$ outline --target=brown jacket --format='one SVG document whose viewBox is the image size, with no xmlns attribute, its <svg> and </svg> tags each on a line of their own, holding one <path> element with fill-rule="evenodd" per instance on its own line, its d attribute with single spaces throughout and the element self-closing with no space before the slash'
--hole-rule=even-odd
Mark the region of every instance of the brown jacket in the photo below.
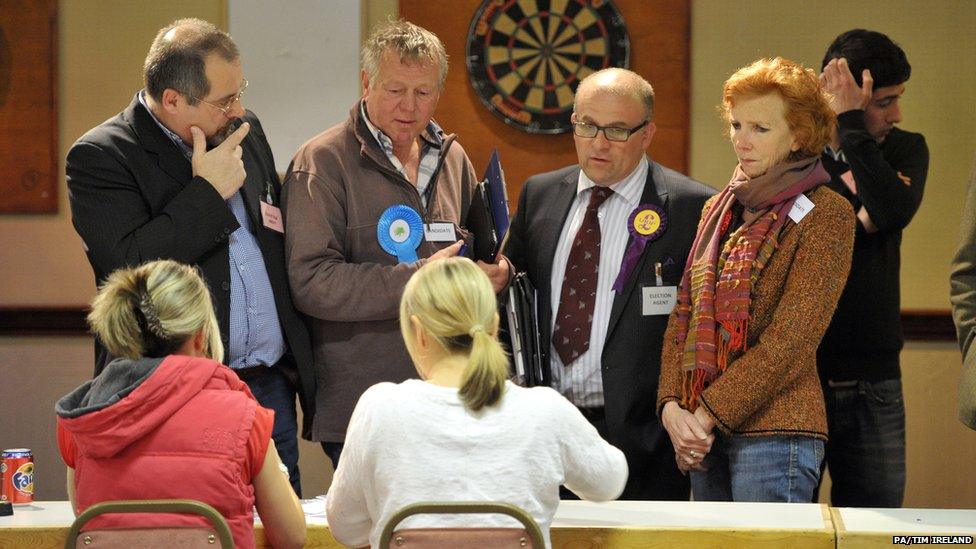
<svg viewBox="0 0 976 549">
<path fill-rule="evenodd" d="M 729 369 L 703 391 L 699 401 L 723 433 L 748 436 L 795 435 L 827 439 L 827 429 L 824 402 L 816 367 L 816 350 L 836 307 L 850 268 L 854 236 L 855 220 L 849 204 L 827 186 L 820 186 L 806 195 L 816 206 L 796 225 L 789 224 L 780 235 L 780 242 L 767 266 L 760 272 L 753 291 L 748 332 L 748 350 L 730 358 Z M 672 313 L 665 335 L 658 398 L 658 414 L 667 402 L 681 399 L 681 348 L 676 340 L 677 328 L 676 314 Z"/>
<path fill-rule="evenodd" d="M 317 383 L 316 409 L 311 438 L 316 441 L 341 442 L 354 406 L 367 387 L 382 381 L 398 382 L 417 376 L 401 338 L 398 321 L 399 300 L 408 278 L 437 250 L 452 243 L 422 241 L 417 251 L 419 262 L 398 265 L 396 257 L 383 251 L 377 238 L 377 224 L 384 211 L 391 206 L 405 203 L 429 221 L 448 221 L 460 226 L 467 214 L 476 180 L 470 161 L 454 135 L 443 136 L 440 170 L 433 176 L 429 207 L 425 210 L 415 187 L 394 168 L 360 117 L 359 102 L 351 110 L 349 119 L 309 140 L 297 151 L 284 184 L 285 254 L 295 307 L 310 317 Z"/>
</svg>

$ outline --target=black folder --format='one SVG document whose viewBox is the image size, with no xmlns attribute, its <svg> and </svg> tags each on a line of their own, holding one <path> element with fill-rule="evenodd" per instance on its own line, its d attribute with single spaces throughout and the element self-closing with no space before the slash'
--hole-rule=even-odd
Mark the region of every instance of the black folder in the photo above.
<svg viewBox="0 0 976 549">
<path fill-rule="evenodd" d="M 520 273 L 514 276 L 509 287 L 506 305 L 507 332 L 510 339 L 512 360 L 511 369 L 512 378 L 515 383 L 527 387 L 543 385 L 543 369 L 537 309 L 539 305 L 537 293 L 526 273 Z"/>
</svg>

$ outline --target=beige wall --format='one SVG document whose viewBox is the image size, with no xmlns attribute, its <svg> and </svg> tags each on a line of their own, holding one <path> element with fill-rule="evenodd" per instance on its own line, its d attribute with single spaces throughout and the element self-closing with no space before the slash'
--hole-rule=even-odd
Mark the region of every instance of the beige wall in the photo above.
<svg viewBox="0 0 976 549">
<path fill-rule="evenodd" d="M 59 189 L 60 212 L 56 215 L 0 216 L 0 306 L 43 305 L 69 306 L 86 304 L 94 292 L 94 281 L 79 238 L 71 227 L 66 188 L 63 181 L 63 159 L 73 141 L 90 128 L 121 111 L 129 102 L 142 83 L 141 65 L 149 45 L 158 29 L 178 17 L 198 16 L 222 26 L 224 17 L 222 0 L 170 0 L 163 2 L 132 2 L 124 0 L 62 0 L 58 6 L 58 116 L 61 183 Z"/>
<path fill-rule="evenodd" d="M 735 160 L 715 108 L 719 102 L 722 83 L 734 70 L 760 57 L 784 56 L 818 69 L 825 49 L 835 36 L 850 28 L 865 27 L 886 33 L 904 48 L 914 69 L 902 102 L 904 128 L 925 134 L 931 154 L 929 175 L 921 208 L 904 235 L 902 281 L 903 308 L 948 309 L 948 264 L 955 250 L 968 173 L 976 147 L 976 14 L 976 2 L 961 0 L 936 0 L 929 2 L 905 0 L 835 2 L 826 0 L 749 0 L 732 2 L 705 0 L 692 2 L 692 108 L 691 175 L 719 188 L 727 181 Z"/>
<path fill-rule="evenodd" d="M 889 32 L 907 51 L 915 69 L 904 100 L 905 127 L 925 133 L 933 156 L 928 189 L 920 212 L 905 235 L 904 306 L 911 308 L 946 308 L 948 262 L 953 252 L 967 173 L 976 145 L 976 45 L 971 30 L 976 27 L 976 3 L 963 0 L 925 3 L 904 1 L 844 3 L 842 11 L 835 2 L 750 0 L 735 2 L 701 1 L 693 2 L 691 174 L 717 187 L 724 182 L 734 161 L 714 108 L 723 79 L 735 69 L 757 57 L 779 54 L 817 65 L 825 47 L 838 32 L 861 25 Z M 78 135 L 124 108 L 141 84 L 141 62 L 155 31 L 176 17 L 197 16 L 222 24 L 225 20 L 223 0 L 162 0 L 151 3 L 122 0 L 62 0 L 59 5 L 59 124 L 61 157 Z M 906 505 L 924 507 L 976 507 L 976 435 L 955 421 L 955 389 L 960 359 L 953 344 L 910 344 L 903 353 L 909 444 L 909 481 Z M 0 447 L 26 444 L 38 450 L 39 490 L 43 498 L 64 498 L 62 472 L 53 439 L 53 400 L 88 377 L 92 364 L 89 338 L 0 338 Z M 58 216 L 0 216 L 0 307 L 23 305 L 84 305 L 95 292 L 91 272 L 69 220 L 66 189 L 62 181 Z M 308 495 L 324 492 L 330 472 L 317 446 L 302 445 L 303 484 Z M 364 0 L 363 23 L 366 30 L 395 12 L 396 0 Z"/>
<path fill-rule="evenodd" d="M 955 246 L 967 172 L 976 148 L 976 38 L 976 2 L 948 0 L 925 3 L 908 0 L 891 0 L 882 6 L 874 2 L 847 2 L 842 10 L 827 0 L 754 0 L 735 2 L 704 0 L 692 3 L 692 108 L 691 175 L 718 187 L 726 181 L 734 159 L 715 110 L 722 82 L 729 73 L 758 57 L 778 54 L 817 66 L 827 43 L 838 33 L 859 24 L 887 32 L 904 46 L 915 69 L 903 101 L 904 127 L 925 133 L 932 153 L 927 191 L 920 211 L 904 236 L 903 301 L 904 308 L 947 309 L 948 265 Z M 61 159 L 73 141 L 88 129 L 123 109 L 141 83 L 141 61 L 156 29 L 177 16 L 199 16 L 222 24 L 225 18 L 222 0 L 170 0 L 148 3 L 119 0 L 62 0 L 59 5 L 59 128 Z M 0 216 L 0 306 L 35 305 L 84 305 L 94 292 L 94 284 L 78 238 L 70 224 L 66 189 L 62 180 L 58 215 Z M 363 23 L 366 30 L 395 12 L 396 0 L 364 0 Z M 461 68 L 460 60 L 454 60 L 455 71 Z"/>
</svg>

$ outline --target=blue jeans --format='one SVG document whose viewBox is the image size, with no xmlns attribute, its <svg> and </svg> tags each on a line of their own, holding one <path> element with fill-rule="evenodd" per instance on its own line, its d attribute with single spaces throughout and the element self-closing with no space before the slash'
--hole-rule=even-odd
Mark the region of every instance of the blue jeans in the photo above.
<svg viewBox="0 0 976 549">
<path fill-rule="evenodd" d="M 265 373 L 244 379 L 260 405 L 275 412 L 272 436 L 280 458 L 289 471 L 289 480 L 298 497 L 301 497 L 300 473 L 298 467 L 298 431 L 296 415 L 296 401 L 297 391 L 295 385 L 285 376 L 280 365 L 271 368 Z"/>
<path fill-rule="evenodd" d="M 829 438 L 826 448 L 826 462 L 831 478 L 831 505 L 839 507 L 900 507 L 903 501 L 905 482 L 905 414 L 901 380 L 892 379 L 876 382 L 859 381 L 845 382 L 828 382 L 823 385 L 828 422 Z"/>
<path fill-rule="evenodd" d="M 707 471 L 690 473 L 693 498 L 698 501 L 789 502 L 810 502 L 820 476 L 820 465 L 824 455 L 824 442 L 818 439 L 798 436 L 780 436 L 760 437 L 726 436 L 716 431 L 716 438 L 710 452 L 702 462 Z"/>
</svg>

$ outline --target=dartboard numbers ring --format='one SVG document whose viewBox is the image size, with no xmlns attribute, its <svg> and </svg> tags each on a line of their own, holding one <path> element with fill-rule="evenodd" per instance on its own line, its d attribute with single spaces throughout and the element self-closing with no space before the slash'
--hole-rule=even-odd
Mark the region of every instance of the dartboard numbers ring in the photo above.
<svg viewBox="0 0 976 549">
<path fill-rule="evenodd" d="M 610 67 L 628 68 L 630 44 L 623 18 L 610 0 L 485 0 L 474 16 L 469 29 L 466 56 L 470 80 L 479 99 L 490 111 L 508 124 L 530 133 L 555 134 L 569 132 L 574 94 L 580 80 L 595 71 Z"/>
</svg>

